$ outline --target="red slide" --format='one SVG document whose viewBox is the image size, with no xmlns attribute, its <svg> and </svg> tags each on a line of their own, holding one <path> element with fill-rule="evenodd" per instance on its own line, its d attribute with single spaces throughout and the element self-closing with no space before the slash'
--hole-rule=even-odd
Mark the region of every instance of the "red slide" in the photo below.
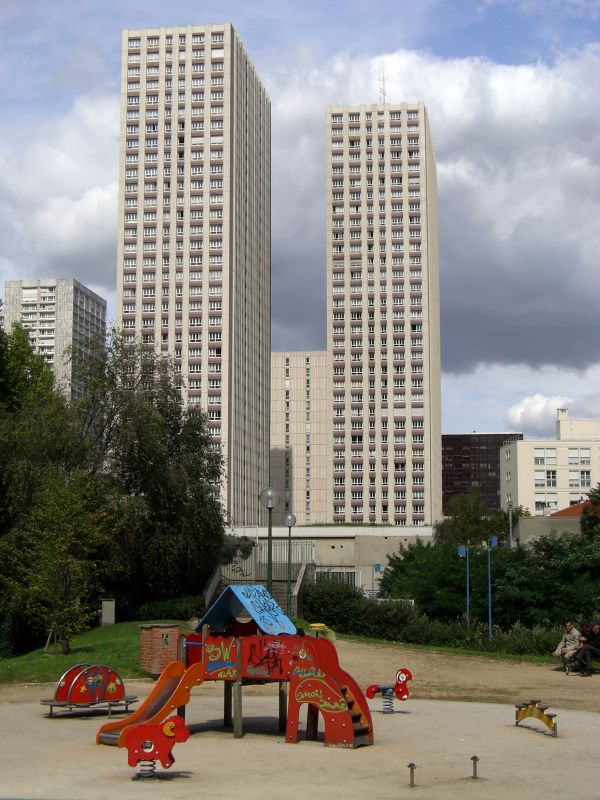
<svg viewBox="0 0 600 800">
<path fill-rule="evenodd" d="M 178 707 L 185 705 L 189 702 L 191 690 L 194 686 L 202 684 L 204 680 L 204 667 L 202 663 L 195 663 L 188 668 L 181 662 L 175 661 L 165 667 L 151 693 L 141 705 L 130 715 L 120 720 L 105 723 L 97 732 L 96 743 L 109 745 L 124 746 L 126 731 L 133 726 L 139 724 L 156 724 L 175 712 Z"/>
</svg>

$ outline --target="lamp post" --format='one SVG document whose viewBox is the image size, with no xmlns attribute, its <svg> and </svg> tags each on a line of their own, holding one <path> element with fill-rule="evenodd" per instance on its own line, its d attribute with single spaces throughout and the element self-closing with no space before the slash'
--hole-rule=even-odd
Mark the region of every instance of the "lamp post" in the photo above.
<svg viewBox="0 0 600 800">
<path fill-rule="evenodd" d="M 288 528 L 288 539 L 287 562 L 287 605 L 286 612 L 288 616 L 291 616 L 292 605 L 291 598 L 291 591 L 292 573 L 291 562 L 292 548 L 291 529 L 296 525 L 296 518 L 294 514 L 290 512 L 287 512 L 284 518 L 284 523 Z"/>
<path fill-rule="evenodd" d="M 490 642 L 493 638 L 492 627 L 492 604 L 491 581 L 491 551 L 496 548 L 498 544 L 498 536 L 491 536 L 487 541 L 483 543 L 487 550 L 488 580 L 488 635 Z"/>
<path fill-rule="evenodd" d="M 262 491 L 259 497 L 261 504 L 268 509 L 268 530 L 267 553 L 267 591 L 272 594 L 272 511 L 279 501 L 279 492 L 271 486 Z"/>
<path fill-rule="evenodd" d="M 508 500 L 507 505 L 508 516 L 509 520 L 508 543 L 509 550 L 513 549 L 512 548 L 512 517 L 513 505 L 511 500 Z"/>
<path fill-rule="evenodd" d="M 459 545 L 457 548 L 457 554 L 459 558 L 465 558 L 466 562 L 466 622 L 467 630 L 470 626 L 470 563 L 469 558 L 470 544 L 468 541 L 466 545 Z"/>
</svg>

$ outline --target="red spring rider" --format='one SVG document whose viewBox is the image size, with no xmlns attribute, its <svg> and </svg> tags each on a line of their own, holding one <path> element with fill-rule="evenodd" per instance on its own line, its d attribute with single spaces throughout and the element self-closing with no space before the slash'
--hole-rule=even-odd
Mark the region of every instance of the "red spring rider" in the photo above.
<svg viewBox="0 0 600 800">
<path fill-rule="evenodd" d="M 394 713 L 394 695 L 398 700 L 403 701 L 409 699 L 410 695 L 409 689 L 407 683 L 413 678 L 412 674 L 408 668 L 404 667 L 398 670 L 396 674 L 396 681 L 394 686 L 386 686 L 375 684 L 370 685 L 366 691 L 367 698 L 372 699 L 377 693 L 381 693 L 383 702 L 382 713 Z"/>
</svg>

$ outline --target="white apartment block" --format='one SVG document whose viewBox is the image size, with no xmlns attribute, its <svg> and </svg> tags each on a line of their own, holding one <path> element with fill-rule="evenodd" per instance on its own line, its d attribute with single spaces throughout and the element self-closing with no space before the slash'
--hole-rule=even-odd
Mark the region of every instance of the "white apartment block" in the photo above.
<svg viewBox="0 0 600 800">
<path fill-rule="evenodd" d="M 328 521 L 326 477 L 330 458 L 328 429 L 330 424 L 328 381 L 328 358 L 326 352 L 303 351 L 272 353 L 271 434 L 271 485 L 279 490 L 281 499 L 273 514 L 273 524 L 283 524 L 283 517 L 288 510 L 296 516 L 297 525 L 311 525 Z"/>
<path fill-rule="evenodd" d="M 237 524 L 255 524 L 263 517 L 257 497 L 269 480 L 270 323 L 270 101 L 232 25 L 226 24 L 123 31 L 122 45 L 121 122 L 117 312 L 125 336 L 171 356 L 182 377 L 187 404 L 205 409 L 214 441 L 221 445 L 226 461 L 226 482 L 223 499 L 231 520 Z"/>
<path fill-rule="evenodd" d="M 501 447 L 501 495 L 504 507 L 510 502 L 515 506 L 522 506 L 535 516 L 547 515 L 576 503 L 585 498 L 589 492 L 600 480 L 600 420 L 586 420 L 570 419 L 567 409 L 558 409 L 556 440 L 516 441 Z"/>
<path fill-rule="evenodd" d="M 426 111 L 422 103 L 327 108 L 327 318 L 331 415 L 328 491 L 328 521 L 340 523 L 369 523 L 404 526 L 429 526 L 442 516 L 441 469 L 440 325 L 436 167 Z"/>
<path fill-rule="evenodd" d="M 104 336 L 106 332 L 106 301 L 101 297 L 74 279 L 14 280 L 5 282 L 4 313 L 4 327 L 8 332 L 14 323 L 21 323 L 27 330 L 34 350 L 45 358 L 54 371 L 57 385 L 67 393 L 76 396 L 78 392 L 72 381 L 72 361 L 84 357 L 92 341 Z"/>
</svg>

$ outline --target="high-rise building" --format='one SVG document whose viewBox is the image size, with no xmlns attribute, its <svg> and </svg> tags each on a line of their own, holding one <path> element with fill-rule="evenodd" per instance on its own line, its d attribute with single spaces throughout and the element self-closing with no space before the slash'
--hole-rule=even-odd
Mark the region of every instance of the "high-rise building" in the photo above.
<svg viewBox="0 0 600 800">
<path fill-rule="evenodd" d="M 117 313 L 125 336 L 171 356 L 182 377 L 187 403 L 207 411 L 211 435 L 221 444 L 226 462 L 225 506 L 234 524 L 256 524 L 261 516 L 258 495 L 268 485 L 270 369 L 270 101 L 232 25 L 227 24 L 124 31 L 122 43 L 120 184 Z"/>
<path fill-rule="evenodd" d="M 293 511 L 298 525 L 309 525 L 328 522 L 326 478 L 330 459 L 328 430 L 330 425 L 328 382 L 328 360 L 326 351 L 294 351 L 272 353 L 271 439 L 271 484 L 281 492 L 281 498 L 273 514 L 273 522 L 281 525 L 286 511 Z"/>
<path fill-rule="evenodd" d="M 453 497 L 465 494 L 475 487 L 480 493 L 482 505 L 491 510 L 501 509 L 500 474 L 501 476 L 500 449 L 504 444 L 523 439 L 523 433 L 473 433 L 442 434 L 442 472 L 443 506 L 444 513 L 448 513 L 448 504 Z"/>
<path fill-rule="evenodd" d="M 34 350 L 43 356 L 54 371 L 57 384 L 67 393 L 77 397 L 78 387 L 72 379 L 72 364 L 79 358 L 83 358 L 94 340 L 104 336 L 106 331 L 106 301 L 73 278 L 63 279 L 17 280 L 5 281 L 4 314 L 4 327 L 8 331 L 14 323 L 21 323 L 27 330 Z"/>
<path fill-rule="evenodd" d="M 422 102 L 327 108 L 327 322 L 332 400 L 328 502 L 332 521 L 414 526 L 430 525 L 442 516 L 441 472 L 439 282 L 436 169 L 426 110 Z"/>
</svg>

